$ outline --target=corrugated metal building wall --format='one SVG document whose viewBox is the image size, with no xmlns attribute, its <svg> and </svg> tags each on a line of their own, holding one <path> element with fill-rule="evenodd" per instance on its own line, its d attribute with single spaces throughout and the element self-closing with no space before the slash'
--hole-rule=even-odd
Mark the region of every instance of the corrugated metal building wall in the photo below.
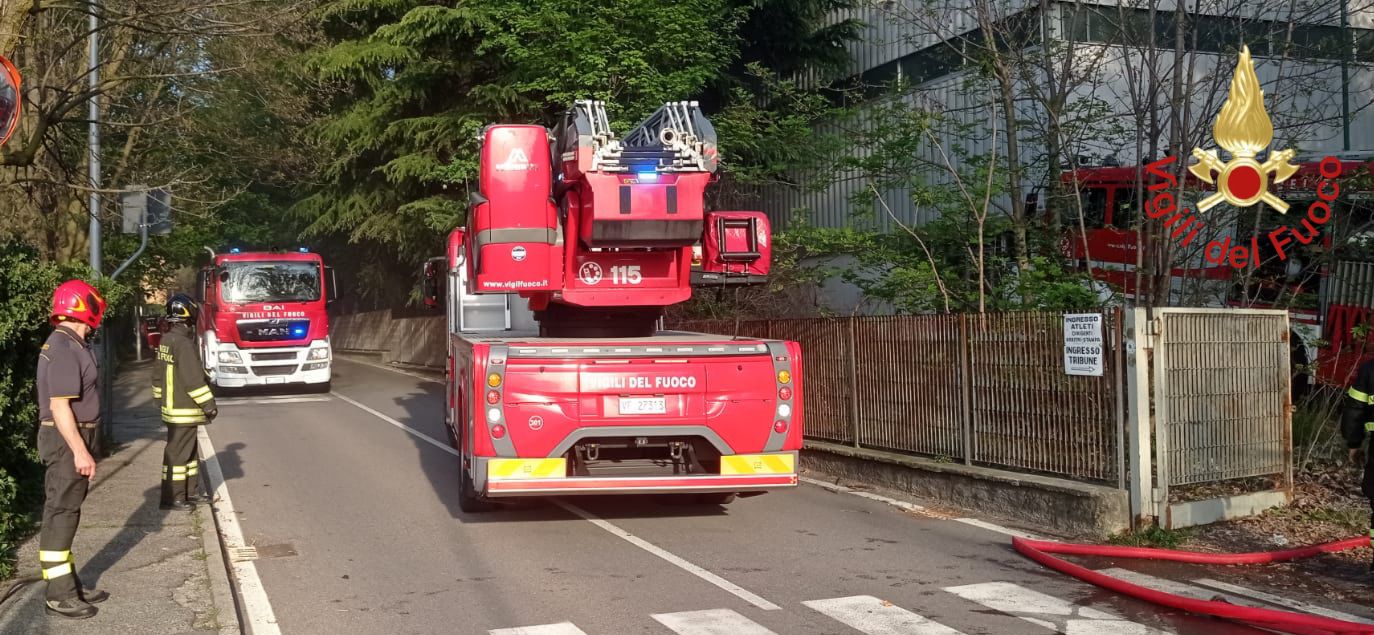
<svg viewBox="0 0 1374 635">
<path fill-rule="evenodd" d="M 1256 52 L 1256 70 L 1265 92 L 1266 107 L 1275 125 L 1275 148 L 1296 146 L 1306 158 L 1341 149 L 1340 67 L 1331 60 L 1304 62 L 1263 57 Z M 966 11 L 959 10 L 966 0 L 954 0 L 942 34 L 917 29 L 903 12 L 919 10 L 922 0 L 894 0 L 862 7 L 835 18 L 854 17 L 867 23 L 864 39 L 850 46 L 854 62 L 850 75 L 858 75 L 941 44 L 941 36 L 967 33 L 977 27 Z M 832 184 L 819 192 L 780 186 L 766 193 L 763 206 L 777 228 L 785 228 L 793 215 L 801 215 L 811 224 L 824 227 L 851 227 L 855 211 L 875 214 L 879 230 L 895 229 L 881 210 L 857 210 L 852 200 L 869 188 L 858 170 L 842 174 L 792 175 L 800 183 L 822 179 Z M 986 124 L 993 111 L 988 105 L 991 94 L 973 94 L 964 87 L 966 73 L 960 70 L 917 85 L 913 94 L 899 97 L 912 106 L 941 113 L 951 122 L 936 134 L 945 149 L 962 142 L 972 154 L 989 152 Z M 1123 47 L 1076 43 L 1076 55 L 1100 60 L 1100 82 L 1080 89 L 1080 98 L 1097 98 L 1124 117 L 1131 114 L 1129 68 L 1139 68 L 1141 52 L 1129 52 Z M 1190 54 L 1194 81 L 1202 84 L 1189 93 L 1192 117 L 1211 118 L 1224 99 L 1235 58 L 1200 52 Z M 1374 66 L 1357 62 L 1348 69 L 1351 110 L 1351 148 L 1374 148 Z M 881 192 L 896 216 L 907 224 L 923 224 L 938 216 L 938 210 L 914 206 L 907 191 Z M 1134 140 L 1120 145 L 1076 148 L 1078 154 L 1113 156 L 1123 165 L 1135 163 Z M 1303 16 L 1304 23 L 1339 24 L 1334 2 Z M 1358 28 L 1374 28 L 1374 9 L 1352 6 L 1351 25 Z M 1058 35 L 1065 26 L 1072 3 L 1055 3 L 1051 22 Z M 1022 161 L 1033 165 L 1045 151 L 1022 136 Z M 932 169 L 919 176 L 928 184 L 947 182 L 949 177 L 945 170 Z M 971 139 L 956 133 L 956 123 L 981 127 L 985 131 Z M 921 148 L 925 160 L 939 165 L 944 161 L 933 143 Z M 1161 69 L 1172 67 L 1172 51 L 1159 51 Z M 1047 174 L 1027 174 L 1027 189 L 1043 182 Z M 818 125 L 818 136 L 837 132 L 838 123 Z M 1038 117 L 1028 99 L 1022 117 Z M 862 111 L 851 125 L 870 126 Z M 1005 147 L 1005 134 L 999 131 L 999 147 Z M 1159 3 L 1160 12 L 1174 8 L 1167 3 Z M 1096 4 L 1116 7 L 1116 3 L 1100 0 Z M 861 156 L 865 149 L 853 147 L 854 156 Z M 958 158 L 951 153 L 948 158 L 959 168 Z M 1090 28 L 1075 22 L 1071 28 Z M 1264 8 L 1240 9 L 1254 13 Z M 1021 1 L 1020 8 L 1036 5 Z M 1228 6 L 1227 16 L 1236 16 Z M 1005 207 L 1009 201 L 995 201 Z"/>
</svg>

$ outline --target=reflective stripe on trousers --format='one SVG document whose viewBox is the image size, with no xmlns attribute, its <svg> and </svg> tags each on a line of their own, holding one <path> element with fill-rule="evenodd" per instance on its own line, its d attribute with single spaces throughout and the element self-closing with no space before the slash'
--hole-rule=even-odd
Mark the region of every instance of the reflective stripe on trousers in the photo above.
<svg viewBox="0 0 1374 635">
<path fill-rule="evenodd" d="M 58 551 L 46 551 L 40 550 L 38 554 L 39 560 L 42 566 L 42 575 L 44 580 L 50 580 L 72 574 L 74 570 L 74 561 L 70 550 Z"/>
</svg>

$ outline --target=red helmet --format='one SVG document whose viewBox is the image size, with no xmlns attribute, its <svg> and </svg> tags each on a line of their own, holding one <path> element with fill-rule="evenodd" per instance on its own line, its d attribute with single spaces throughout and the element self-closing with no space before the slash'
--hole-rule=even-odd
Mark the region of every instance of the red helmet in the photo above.
<svg viewBox="0 0 1374 635">
<path fill-rule="evenodd" d="M 88 325 L 93 328 L 99 328 L 106 308 L 106 303 L 93 286 L 82 280 L 77 279 L 64 282 L 56 288 L 53 294 L 52 308 L 50 320 L 54 325 L 64 321 L 77 321 Z"/>
</svg>

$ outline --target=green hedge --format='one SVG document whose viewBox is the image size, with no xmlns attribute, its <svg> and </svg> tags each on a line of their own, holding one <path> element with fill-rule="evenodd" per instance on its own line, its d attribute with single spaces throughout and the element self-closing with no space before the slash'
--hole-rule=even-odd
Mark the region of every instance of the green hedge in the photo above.
<svg viewBox="0 0 1374 635">
<path fill-rule="evenodd" d="M 89 268 L 82 266 L 41 263 L 32 248 L 16 243 L 0 243 L 0 580 L 9 577 L 14 571 L 13 553 L 19 543 L 35 527 L 37 510 L 42 500 L 42 470 L 34 446 L 38 416 L 34 381 L 38 352 L 50 329 L 47 320 L 52 290 L 60 281 L 79 277 L 89 279 Z M 114 312 L 128 290 L 113 284 L 99 284 L 102 292 L 110 303 L 106 314 Z"/>
</svg>

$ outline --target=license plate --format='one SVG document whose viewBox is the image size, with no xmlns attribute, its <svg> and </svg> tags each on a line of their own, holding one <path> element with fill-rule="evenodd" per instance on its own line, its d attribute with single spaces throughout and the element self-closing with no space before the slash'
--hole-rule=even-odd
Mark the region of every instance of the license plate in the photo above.
<svg viewBox="0 0 1374 635">
<path fill-rule="evenodd" d="M 284 383 L 284 377 L 267 377 L 265 379 L 266 383 L 271 384 L 280 384 Z"/>
<path fill-rule="evenodd" d="M 622 414 L 666 414 L 666 398 L 662 397 L 622 397 L 619 401 L 619 412 Z"/>
</svg>

